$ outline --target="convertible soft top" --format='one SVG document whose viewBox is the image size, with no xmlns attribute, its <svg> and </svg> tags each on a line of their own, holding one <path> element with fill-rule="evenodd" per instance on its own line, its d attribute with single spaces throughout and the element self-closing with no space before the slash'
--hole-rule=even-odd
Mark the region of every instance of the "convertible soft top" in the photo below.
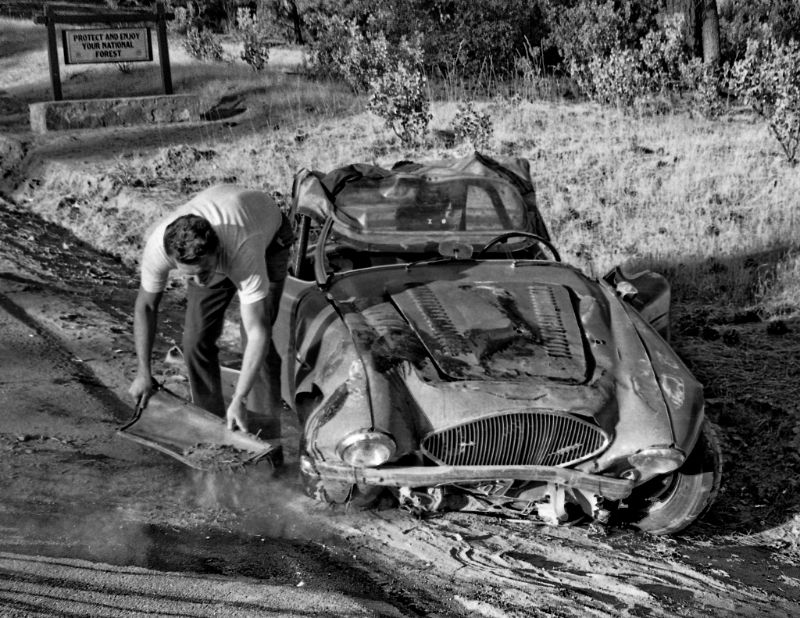
<svg viewBox="0 0 800 618">
<path fill-rule="evenodd" d="M 493 159 L 477 152 L 464 158 L 423 162 L 399 161 L 390 169 L 371 164 L 359 163 L 339 168 L 325 174 L 317 171 L 302 170 L 296 175 L 293 191 L 295 213 L 307 216 L 321 223 L 329 216 L 338 222 L 337 230 L 346 236 L 364 239 L 371 244 L 391 244 L 398 234 L 414 232 L 422 236 L 427 232 L 435 233 L 439 239 L 442 233 L 449 233 L 483 237 L 506 231 L 531 232 L 549 240 L 549 233 L 538 210 L 528 160 L 520 158 Z"/>
</svg>

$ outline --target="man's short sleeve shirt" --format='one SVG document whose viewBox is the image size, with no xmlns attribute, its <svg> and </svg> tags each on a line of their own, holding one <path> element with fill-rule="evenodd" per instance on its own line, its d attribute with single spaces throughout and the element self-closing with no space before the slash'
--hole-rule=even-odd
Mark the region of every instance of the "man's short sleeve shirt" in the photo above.
<svg viewBox="0 0 800 618">
<path fill-rule="evenodd" d="M 167 255 L 163 242 L 164 234 L 168 225 L 180 216 L 191 214 L 200 216 L 209 221 L 220 241 L 220 251 L 216 272 L 208 284 L 212 286 L 227 277 L 235 284 L 241 304 L 251 304 L 267 297 L 269 289 L 269 281 L 266 268 L 265 251 L 281 224 L 281 212 L 273 200 L 265 193 L 234 185 L 218 185 L 204 191 L 160 221 L 149 235 L 144 250 L 141 267 L 141 286 L 146 292 L 156 293 L 164 291 L 168 280 L 169 271 L 177 267 L 176 262 Z"/>
</svg>

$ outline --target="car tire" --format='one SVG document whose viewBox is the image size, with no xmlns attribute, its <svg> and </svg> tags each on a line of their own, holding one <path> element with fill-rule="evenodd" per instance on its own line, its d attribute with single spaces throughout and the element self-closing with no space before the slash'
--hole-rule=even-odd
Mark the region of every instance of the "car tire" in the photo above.
<svg viewBox="0 0 800 618">
<path fill-rule="evenodd" d="M 379 486 L 370 486 L 331 481 L 323 481 L 320 477 L 310 473 L 301 472 L 301 476 L 304 492 L 313 499 L 332 505 L 345 505 L 362 509 L 368 509 L 375 505 L 383 492 L 384 488 Z"/>
<path fill-rule="evenodd" d="M 656 535 L 664 535 L 677 533 L 688 526 L 704 513 L 713 502 L 719 489 L 721 479 L 722 461 L 721 449 L 713 426 L 707 420 L 702 427 L 701 434 L 694 448 L 681 468 L 667 477 L 651 481 L 638 488 L 633 498 L 628 501 L 632 524 L 641 530 Z"/>
</svg>

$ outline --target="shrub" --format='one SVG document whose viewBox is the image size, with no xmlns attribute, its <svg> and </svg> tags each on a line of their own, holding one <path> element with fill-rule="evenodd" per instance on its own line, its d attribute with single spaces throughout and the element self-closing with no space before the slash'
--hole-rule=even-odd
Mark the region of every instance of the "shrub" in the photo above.
<svg viewBox="0 0 800 618">
<path fill-rule="evenodd" d="M 727 64 L 721 68 L 713 64 L 705 64 L 700 58 L 693 58 L 681 66 L 681 77 L 682 89 L 689 91 L 692 97 L 692 110 L 697 112 L 702 116 L 709 119 L 715 119 L 726 110 L 727 104 L 722 94 L 724 85 L 726 80 L 725 75 L 730 70 Z"/>
<path fill-rule="evenodd" d="M 353 91 L 359 93 L 368 91 L 372 83 L 384 75 L 394 67 L 400 59 L 390 57 L 393 55 L 398 56 L 399 50 L 391 51 L 385 36 L 382 32 L 378 32 L 367 38 L 359 33 L 352 42 L 352 44 L 344 58 L 344 62 L 342 67 L 343 77 Z M 401 58 L 414 65 L 414 59 L 410 57 Z"/>
<path fill-rule="evenodd" d="M 396 45 L 390 44 L 384 32 L 378 28 L 376 18 L 367 18 L 361 27 L 354 18 L 349 19 L 338 15 L 327 16 L 321 12 L 309 18 L 310 27 L 317 35 L 311 46 L 310 67 L 314 74 L 345 81 L 355 93 L 368 93 L 367 109 L 384 119 L 389 127 L 405 142 L 415 142 L 423 136 L 431 117 L 426 77 L 423 70 L 423 54 L 419 36 L 415 35 L 413 42 L 402 36 Z"/>
<path fill-rule="evenodd" d="M 191 56 L 204 61 L 222 61 L 224 57 L 222 47 L 218 37 L 208 30 L 191 27 L 187 31 L 184 47 Z"/>
<path fill-rule="evenodd" d="M 548 8 L 548 20 L 551 24 L 551 31 L 548 42 L 557 48 L 562 58 L 563 63 L 570 74 L 581 86 L 586 68 L 593 59 L 608 57 L 612 50 L 622 48 L 622 18 L 616 10 L 612 1 L 597 3 L 586 0 L 581 0 L 567 10 L 563 6 L 553 5 Z"/>
<path fill-rule="evenodd" d="M 494 129 L 492 121 L 488 114 L 475 109 L 472 101 L 459 105 L 453 121 L 453 130 L 457 138 L 463 141 L 467 141 L 471 143 L 475 149 L 479 150 L 487 147 L 488 143 L 492 136 Z"/>
<path fill-rule="evenodd" d="M 375 32 L 382 32 L 390 46 L 398 45 L 403 38 L 410 39 L 422 32 L 421 46 L 424 52 L 423 68 L 427 74 L 438 72 L 444 75 L 456 74 L 460 77 L 480 77 L 490 67 L 495 73 L 505 75 L 513 70 L 513 58 L 523 50 L 526 40 L 539 44 L 546 28 L 539 6 L 545 0 L 434 0 L 348 0 L 344 2 L 334 2 L 330 0 L 317 0 L 303 13 L 304 25 L 312 40 L 328 36 L 326 31 L 334 20 L 342 20 L 357 25 L 363 36 L 371 40 Z"/>
<path fill-rule="evenodd" d="M 680 83 L 680 64 L 685 61 L 681 17 L 665 18 L 659 26 L 659 2 L 633 2 L 629 0 L 609 0 L 602 2 L 591 0 L 564 1 L 548 5 L 547 16 L 552 28 L 547 41 L 556 46 L 562 58 L 562 63 L 583 93 L 604 102 L 612 102 L 628 109 L 647 94 L 667 92 Z"/>
<path fill-rule="evenodd" d="M 793 164 L 797 162 L 797 152 L 800 141 L 800 47 L 794 39 L 785 44 L 779 44 L 771 38 L 761 40 L 749 40 L 744 58 L 733 65 L 729 82 L 730 89 L 759 115 L 766 120 L 773 134 L 780 144 L 789 162 Z"/>
<path fill-rule="evenodd" d="M 355 93 L 363 93 L 368 91 L 371 83 L 390 70 L 397 63 L 390 56 L 401 56 L 405 53 L 405 59 L 411 63 L 417 63 L 420 59 L 404 51 L 408 47 L 401 44 L 390 52 L 389 44 L 384 33 L 373 28 L 373 22 L 369 19 L 365 35 L 354 19 L 348 20 L 339 16 L 333 16 L 316 25 L 317 37 L 311 46 L 311 69 L 314 74 L 344 80 Z"/>
<path fill-rule="evenodd" d="M 639 54 L 632 50 L 626 49 L 613 51 L 609 56 L 605 57 L 596 56 L 589 61 L 585 79 L 590 80 L 591 85 L 583 84 L 585 89 L 591 89 L 589 93 L 592 98 L 602 103 L 612 104 L 625 109 L 632 108 L 637 100 L 647 92 L 645 79 L 641 70 Z"/>
<path fill-rule="evenodd" d="M 741 58 L 746 54 L 748 40 L 765 36 L 771 36 L 779 43 L 786 43 L 790 40 L 800 38 L 800 4 L 795 0 L 748 0 L 748 2 L 718 2 L 719 12 L 722 57 L 730 62 Z"/>
<path fill-rule="evenodd" d="M 690 61 L 682 37 L 682 16 L 665 19 L 660 28 L 650 31 L 642 40 L 640 48 L 614 48 L 607 56 L 595 55 L 589 60 L 581 75 L 583 91 L 591 97 L 603 103 L 613 104 L 626 110 L 643 108 L 646 98 L 656 95 L 663 97 L 671 93 L 680 92 L 689 84 L 696 85 L 702 77 L 700 66 L 690 66 Z"/>
<path fill-rule="evenodd" d="M 387 124 L 404 143 L 419 142 L 424 135 L 431 117 L 429 99 L 427 93 L 427 80 L 419 68 L 410 66 L 405 62 L 401 62 L 394 70 L 383 75 L 372 83 L 368 104 L 368 109 L 385 120 Z"/>
<path fill-rule="evenodd" d="M 431 117 L 427 83 L 427 79 L 421 67 L 422 52 L 418 43 L 413 45 L 403 40 L 396 50 L 388 50 L 389 65 L 384 72 L 371 80 L 368 104 L 368 110 L 384 119 L 386 123 L 404 143 L 419 142 L 424 135 Z"/>
<path fill-rule="evenodd" d="M 425 53 L 424 64 L 426 71 L 436 71 L 446 76 L 454 72 L 461 77 L 483 79 L 493 76 L 506 77 L 514 72 L 514 58 L 524 51 L 526 41 L 542 42 L 545 27 L 538 1 L 524 0 L 453 0 L 433 2 L 429 0 L 395 0 L 395 4 L 405 8 L 394 12 L 386 31 L 391 41 L 396 40 L 396 35 L 411 36 L 413 32 L 423 32 L 422 45 Z"/>
<path fill-rule="evenodd" d="M 248 8 L 238 8 L 236 18 L 236 25 L 238 34 L 242 42 L 243 47 L 240 57 L 257 72 L 265 68 L 269 59 L 269 42 L 268 29 L 260 15 L 252 13 Z"/>
<path fill-rule="evenodd" d="M 681 84 L 682 68 L 688 61 L 689 54 L 684 41 L 683 31 L 684 17 L 680 15 L 674 15 L 665 19 L 660 27 L 647 33 L 642 42 L 639 52 L 640 67 L 646 87 L 649 91 L 663 94 L 668 91 L 680 89 Z"/>
<path fill-rule="evenodd" d="M 348 77 L 351 70 L 351 59 L 353 47 L 360 47 L 363 38 L 354 20 L 350 20 L 338 15 L 328 16 L 321 14 L 312 16 L 309 20 L 311 27 L 315 30 L 316 36 L 310 47 L 310 70 L 319 77 L 325 76 L 335 79 L 341 79 L 349 81 Z"/>
<path fill-rule="evenodd" d="M 167 23 L 169 30 L 177 34 L 186 35 L 187 31 L 194 25 L 195 15 L 192 5 L 191 4 L 186 7 L 179 6 L 174 9 L 175 18 Z"/>
</svg>

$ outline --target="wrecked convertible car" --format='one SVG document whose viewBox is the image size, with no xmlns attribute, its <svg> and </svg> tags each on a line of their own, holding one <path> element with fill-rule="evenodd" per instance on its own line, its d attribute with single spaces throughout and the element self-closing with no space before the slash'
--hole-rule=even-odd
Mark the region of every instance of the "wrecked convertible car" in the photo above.
<svg viewBox="0 0 800 618">
<path fill-rule="evenodd" d="M 620 268 L 598 281 L 563 263 L 537 208 L 527 160 L 493 160 L 476 153 L 468 158 L 420 164 L 401 162 L 391 170 L 359 163 L 324 174 L 303 169 L 295 178 L 292 210 L 297 226 L 292 262 L 275 331 L 282 358 L 284 399 L 297 413 L 302 428 L 301 471 L 308 493 L 327 502 L 369 505 L 385 494 L 416 513 L 463 508 L 512 513 L 555 524 L 587 519 L 600 523 L 627 522 L 656 535 L 678 532 L 697 518 L 712 501 L 720 482 L 720 450 L 705 416 L 702 388 L 667 343 L 669 287 L 663 278 L 649 271 L 628 277 Z"/>
</svg>

